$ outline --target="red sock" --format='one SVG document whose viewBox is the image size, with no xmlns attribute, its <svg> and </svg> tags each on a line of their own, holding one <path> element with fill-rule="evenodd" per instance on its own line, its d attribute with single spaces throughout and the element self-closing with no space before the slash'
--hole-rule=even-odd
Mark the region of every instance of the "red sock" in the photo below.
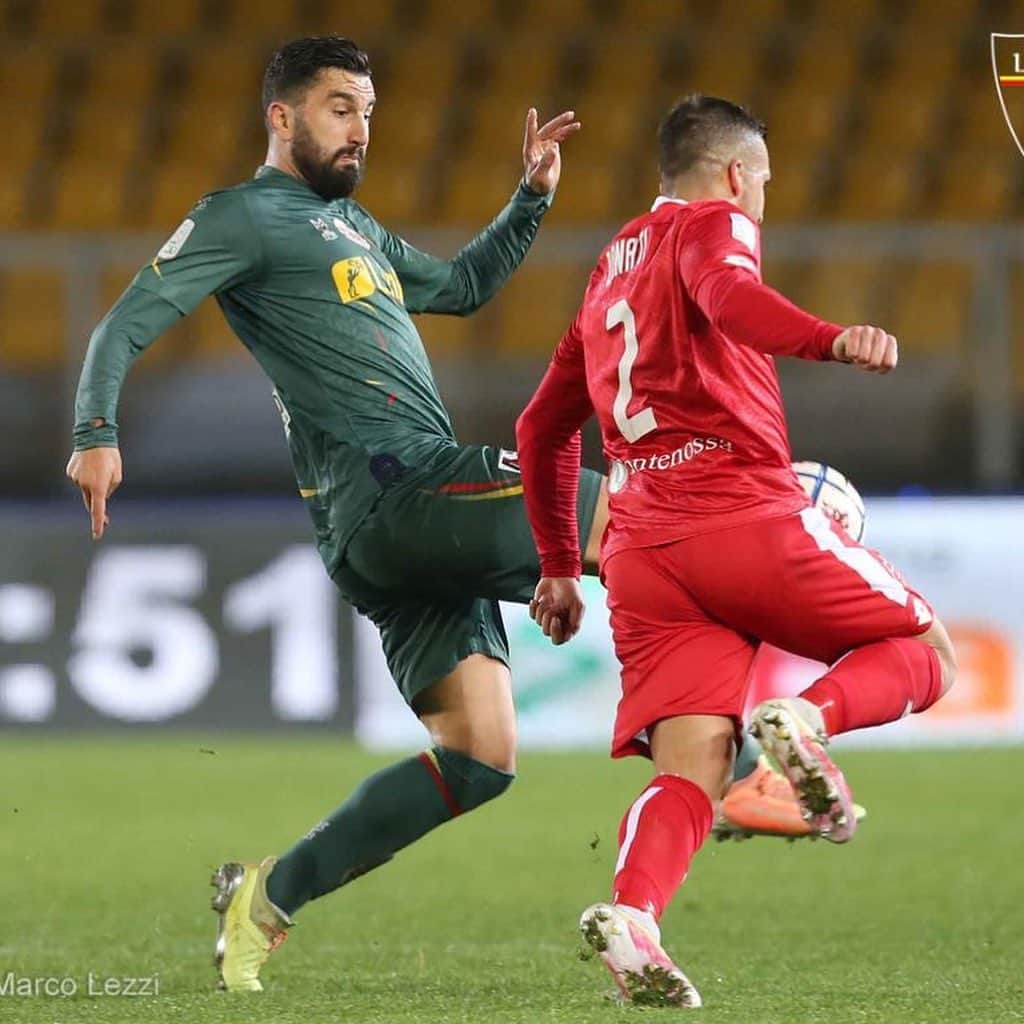
<svg viewBox="0 0 1024 1024">
<path fill-rule="evenodd" d="M 614 902 L 650 911 L 657 919 L 686 876 L 691 860 L 708 835 L 713 823 L 713 807 L 708 795 L 696 784 L 679 776 L 662 774 L 657 776 L 631 806 L 620 825 L 619 840 L 619 856 L 614 879 Z"/>
<path fill-rule="evenodd" d="M 854 650 L 800 695 L 819 707 L 822 712 L 827 733 L 831 735 L 894 721 L 912 712 L 920 712 L 931 706 L 940 697 L 942 684 L 941 666 L 933 648 L 923 641 L 913 638 L 900 638 L 882 641 Z"/>
</svg>

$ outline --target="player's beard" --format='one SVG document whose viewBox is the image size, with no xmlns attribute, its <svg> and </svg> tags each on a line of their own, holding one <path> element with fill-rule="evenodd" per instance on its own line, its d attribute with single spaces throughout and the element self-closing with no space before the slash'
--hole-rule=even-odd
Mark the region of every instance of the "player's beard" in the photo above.
<svg viewBox="0 0 1024 1024">
<path fill-rule="evenodd" d="M 360 147 L 343 149 L 327 154 L 318 146 L 306 124 L 301 121 L 297 124 L 292 143 L 292 157 L 296 167 L 313 190 L 326 201 L 350 196 L 361 181 L 364 165 L 364 151 Z M 356 163 L 337 164 L 342 155 L 355 157 Z"/>
</svg>

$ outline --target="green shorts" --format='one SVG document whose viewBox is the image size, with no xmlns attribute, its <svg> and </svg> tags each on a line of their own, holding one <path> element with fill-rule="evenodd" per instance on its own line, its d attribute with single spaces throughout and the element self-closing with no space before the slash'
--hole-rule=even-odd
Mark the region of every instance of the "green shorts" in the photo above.
<svg viewBox="0 0 1024 1024">
<path fill-rule="evenodd" d="M 389 489 L 352 537 L 333 579 L 344 597 L 379 628 L 389 669 L 410 706 L 419 693 L 446 675 L 470 654 L 481 653 L 508 663 L 508 645 L 497 601 L 529 602 L 539 577 L 539 562 L 525 510 L 522 485 L 514 453 L 488 446 L 459 446 L 443 453 L 426 471 Z M 581 547 L 587 543 L 603 478 L 594 471 L 581 469 L 577 508 Z"/>
</svg>

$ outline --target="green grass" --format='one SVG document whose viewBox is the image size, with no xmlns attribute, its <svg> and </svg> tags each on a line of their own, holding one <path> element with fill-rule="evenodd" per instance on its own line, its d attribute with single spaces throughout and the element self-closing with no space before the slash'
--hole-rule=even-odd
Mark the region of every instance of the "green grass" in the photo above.
<svg viewBox="0 0 1024 1024">
<path fill-rule="evenodd" d="M 229 996 L 213 992 L 208 875 L 223 858 L 253 858 L 285 848 L 382 760 L 329 740 L 161 737 L 38 739 L 5 735 L 0 747 L 0 976 L 71 976 L 82 988 L 76 998 L 1 997 L 0 1021 L 23 1022 L 392 1022 L 619 1022 L 673 1011 L 623 1009 L 604 1001 L 611 983 L 597 963 L 579 961 L 574 925 L 581 908 L 608 892 L 618 817 L 646 779 L 642 762 L 612 763 L 600 755 L 523 755 L 517 785 L 501 800 L 440 830 L 372 875 L 304 909 L 288 942 L 265 969 L 263 996 Z M 987 1022 L 1024 1020 L 1024 830 L 1020 799 L 1024 753 L 1020 749 L 854 754 L 843 759 L 854 790 L 869 809 L 869 819 L 850 847 L 765 841 L 706 846 L 663 924 L 667 944 L 703 992 L 707 1022 Z M 160 995 L 153 998 L 88 996 L 83 991 L 88 971 L 102 977 L 159 975 Z"/>
</svg>

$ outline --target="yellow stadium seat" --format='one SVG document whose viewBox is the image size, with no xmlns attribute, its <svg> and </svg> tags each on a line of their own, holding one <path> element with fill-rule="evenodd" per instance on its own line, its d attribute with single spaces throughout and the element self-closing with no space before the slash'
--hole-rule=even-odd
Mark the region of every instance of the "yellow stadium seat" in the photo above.
<svg viewBox="0 0 1024 1024">
<path fill-rule="evenodd" d="M 633 97 L 644 95 L 658 77 L 662 64 L 658 37 L 646 31 L 631 31 L 627 25 L 615 34 L 613 47 L 603 36 L 597 37 L 591 52 L 590 70 L 584 95 L 592 92 L 610 97 L 618 95 L 620 104 L 628 104 Z"/>
<path fill-rule="evenodd" d="M 5 167 L 0 174 L 0 231 L 9 230 L 17 230 L 24 227 L 27 214 L 28 192 L 28 183 L 24 172 L 16 172 L 13 168 Z"/>
<path fill-rule="evenodd" d="M 422 199 L 422 168 L 417 161 L 407 162 L 396 159 L 388 161 L 378 160 L 367 175 L 365 182 L 360 188 L 356 198 L 372 212 L 376 218 L 390 227 L 422 223 L 432 219 L 431 211 L 424 207 Z"/>
<path fill-rule="evenodd" d="M 57 169 L 56 193 L 52 205 L 48 205 L 51 226 L 58 229 L 77 231 L 107 231 L 122 228 L 125 211 L 126 181 L 123 168 L 114 167 L 105 159 L 97 155 L 69 160 Z"/>
<path fill-rule="evenodd" d="M 878 19 L 881 0 L 859 0 L 855 3 L 835 3 L 813 4 L 808 10 L 809 17 L 805 23 L 816 29 L 828 26 L 849 46 L 851 40 L 851 33 L 858 31 L 866 25 Z"/>
<path fill-rule="evenodd" d="M 466 159 L 455 164 L 451 170 L 451 183 L 443 204 L 445 220 L 470 227 L 484 225 L 505 205 L 515 188 L 521 173 L 521 164 L 517 164 L 514 154 L 510 154 L 508 159 L 495 161 L 482 158 L 474 160 Z"/>
<path fill-rule="evenodd" d="M 546 264 L 530 260 L 516 271 L 494 301 L 498 311 L 499 336 L 497 350 L 509 353 L 551 353 L 576 314 L 583 296 L 586 281 L 592 267 L 584 264 Z"/>
<path fill-rule="evenodd" d="M 860 64 L 860 50 L 857 44 L 859 28 L 855 26 L 845 28 L 827 21 L 809 26 L 799 26 L 797 30 L 797 44 L 787 89 L 802 99 L 808 99 L 815 93 L 838 99 L 853 83 Z M 854 8 L 859 5 L 847 5 Z"/>
<path fill-rule="evenodd" d="M 558 0 L 557 4 L 548 0 L 521 0 L 516 5 L 515 13 L 518 27 L 530 26 L 541 39 L 545 33 L 564 31 L 582 31 L 588 29 L 594 20 L 592 5 L 589 0 Z"/>
<path fill-rule="evenodd" d="M 30 97 L 34 106 L 41 110 L 55 87 L 59 65 L 59 51 L 52 46 L 21 42 L 16 45 L 6 43 L 0 51 L 0 97 Z M 5 160 L 8 154 L 5 146 Z"/>
<path fill-rule="evenodd" d="M 0 162 L 0 179 L 10 176 L 19 178 L 34 165 L 42 154 L 45 137 L 46 121 L 40 117 L 19 117 L 10 119 L 4 130 L 4 149 L 2 162 Z"/>
<path fill-rule="evenodd" d="M 524 97 L 511 97 L 489 93 L 483 96 L 473 110 L 473 130 L 463 147 L 468 159 L 491 160 L 504 156 L 513 157 L 521 151 L 525 119 L 529 101 Z M 542 124 L 548 112 L 541 109 L 538 113 Z"/>
<path fill-rule="evenodd" d="M 804 273 L 789 277 L 787 297 L 803 308 L 817 316 L 842 324 L 871 323 L 881 319 L 882 308 L 880 287 L 886 279 L 887 269 L 874 262 L 822 261 L 806 267 Z"/>
<path fill-rule="evenodd" d="M 898 154 L 885 150 L 858 150 L 854 154 L 845 167 L 843 187 L 835 207 L 840 216 L 853 219 L 870 220 L 896 219 L 914 214 L 922 199 L 923 176 L 919 160 L 910 154 Z"/>
<path fill-rule="evenodd" d="M 133 33 L 140 37 L 162 38 L 192 34 L 201 29 L 204 5 L 203 0 L 174 0 L 173 4 L 166 0 L 134 0 L 134 12 Z"/>
<path fill-rule="evenodd" d="M 158 174 L 162 163 L 172 163 L 180 166 L 190 162 L 195 167 L 195 176 L 209 178 L 223 167 L 235 156 L 240 154 L 241 141 L 248 128 L 247 120 L 256 121 L 260 116 L 254 105 L 227 102 L 209 111 L 205 117 L 195 117 L 195 108 L 181 106 L 174 112 L 167 149 L 159 155 Z M 253 153 L 253 158 L 257 165 L 262 154 Z"/>
<path fill-rule="evenodd" d="M 904 154 L 933 145 L 939 136 L 941 128 L 940 94 L 927 90 L 920 90 L 912 93 L 883 87 L 872 94 L 866 109 L 864 138 L 861 144 L 868 148 Z"/>
<path fill-rule="evenodd" d="M 292 35 L 299 16 L 300 4 L 295 0 L 229 0 L 226 6 L 225 17 L 222 27 L 233 34 L 238 34 L 257 41 L 267 37 L 280 36 L 282 41 Z"/>
<path fill-rule="evenodd" d="M 374 114 L 372 122 L 369 151 L 373 172 L 377 171 L 383 162 L 391 160 L 422 160 L 435 150 L 444 130 L 447 110 L 435 99 L 411 96 L 407 99 L 396 99 L 391 102 L 382 102 L 379 113 Z"/>
<path fill-rule="evenodd" d="M 485 59 L 490 72 L 488 87 L 492 95 L 504 98 L 520 97 L 525 106 L 529 104 L 531 96 L 535 103 L 545 96 L 553 85 L 561 69 L 562 48 L 557 40 L 534 32 L 514 35 L 506 34 L 501 36 Z"/>
<path fill-rule="evenodd" d="M 185 320 L 179 320 L 162 336 L 153 343 L 139 358 L 132 370 L 146 372 L 163 369 L 189 356 L 194 345 L 190 327 Z M 96 323 L 105 316 L 131 282 L 140 267 L 136 265 L 126 263 L 107 266 L 101 275 L 99 305 L 95 312 Z"/>
<path fill-rule="evenodd" d="M 1013 211 L 1014 193 L 1020 182 L 1020 154 L 1010 144 L 990 150 L 978 149 L 953 152 L 945 161 L 934 209 L 929 212 L 945 219 L 956 220 L 997 220 L 1005 217 Z"/>
<path fill-rule="evenodd" d="M 774 159 L 775 153 L 802 154 L 805 159 L 812 159 L 819 155 L 821 148 L 828 145 L 833 141 L 842 122 L 843 105 L 840 99 L 829 92 L 807 91 L 802 87 L 783 90 L 765 114 L 768 131 L 767 143 Z"/>
<path fill-rule="evenodd" d="M 74 124 L 74 136 L 69 150 L 78 158 L 109 161 L 112 171 L 116 172 L 126 167 L 139 148 L 145 126 L 146 110 L 143 106 L 118 106 L 96 100 L 90 100 L 80 104 Z"/>
<path fill-rule="evenodd" d="M 193 122 L 203 122 L 213 106 L 218 110 L 235 101 L 248 103 L 258 116 L 262 78 L 268 53 L 264 52 L 265 48 L 250 44 L 218 44 L 194 48 L 180 103 L 188 111 Z"/>
<path fill-rule="evenodd" d="M 957 89 L 956 95 L 959 100 L 961 123 L 957 136 L 958 146 L 996 150 L 1005 146 L 1016 148 L 995 90 L 994 77 L 989 67 L 986 74 L 977 76 L 969 85 Z M 1019 139 L 1024 145 L 1024 124 L 1017 127 Z"/>
<path fill-rule="evenodd" d="M 154 169 L 151 179 L 147 183 L 151 192 L 141 218 L 142 222 L 155 230 L 170 233 L 185 217 L 201 196 L 217 187 L 224 184 L 223 180 L 212 177 L 193 161 L 174 162 L 161 160 Z"/>
<path fill-rule="evenodd" d="M 463 353 L 470 354 L 476 347 L 481 351 L 488 351 L 495 335 L 493 307 L 489 306 L 469 317 L 426 315 L 414 317 L 414 322 L 420 334 L 428 353 L 432 357 L 445 354 Z"/>
<path fill-rule="evenodd" d="M 435 31 L 444 31 L 450 35 L 472 30 L 491 29 L 496 18 L 498 5 L 495 0 L 461 0 L 457 3 L 452 3 L 448 0 L 426 0 L 422 3 L 424 24 Z"/>
<path fill-rule="evenodd" d="M 714 96 L 718 96 L 744 105 L 752 103 L 761 84 L 757 81 L 758 55 L 752 43 L 724 35 L 708 36 L 705 44 L 698 47 L 687 69 L 683 92 L 695 91 Z"/>
<path fill-rule="evenodd" d="M 350 4 L 343 8 L 329 3 L 319 16 L 311 19 L 301 16 L 303 5 L 300 0 L 297 11 L 292 15 L 289 23 L 291 31 L 282 36 L 282 40 L 309 32 L 316 35 L 337 33 L 352 39 L 368 52 L 373 67 L 377 40 L 385 41 L 390 32 L 399 24 L 399 0 L 376 0 L 372 3 Z"/>
<path fill-rule="evenodd" d="M 0 273 L 0 306 L 4 311 L 0 321 L 0 366 L 10 370 L 29 372 L 59 368 L 65 359 L 64 316 L 65 293 L 62 275 L 55 271 L 31 270 L 7 270 Z"/>
<path fill-rule="evenodd" d="M 682 0 L 619 0 L 611 12 L 612 23 L 628 30 L 653 30 L 659 33 L 677 31 L 684 33 L 693 25 L 700 12 L 694 8 L 696 4 Z"/>
<path fill-rule="evenodd" d="M 84 92 L 88 98 L 122 106 L 146 102 L 154 84 L 159 67 L 160 55 L 155 48 L 136 44 L 128 48 L 121 48 L 112 53 L 103 51 L 94 54 Z"/>
<path fill-rule="evenodd" d="M 817 196 L 818 170 L 819 163 L 812 154 L 800 154 L 792 159 L 780 158 L 779 154 L 772 153 L 773 177 L 766 194 L 766 217 L 770 222 L 807 221 L 814 215 Z"/>
<path fill-rule="evenodd" d="M 565 186 L 559 189 L 557 199 L 550 216 L 552 224 L 567 222 L 578 223 L 608 223 L 612 218 L 616 195 L 616 187 L 620 181 L 620 165 L 618 161 L 610 161 L 606 163 L 578 163 L 570 173 Z"/>
<path fill-rule="evenodd" d="M 381 108 L 392 106 L 401 108 L 407 101 L 432 99 L 444 102 L 451 91 L 459 69 L 460 49 L 448 32 L 436 34 L 418 35 L 392 51 L 388 75 L 384 83 L 377 88 L 378 102 Z"/>
<path fill-rule="evenodd" d="M 34 4 L 35 16 L 32 28 L 36 34 L 45 37 L 60 37 L 75 39 L 102 31 L 109 26 L 106 20 L 109 6 L 104 0 L 75 0 L 71 3 L 49 2 Z"/>
<path fill-rule="evenodd" d="M 215 298 L 211 296 L 204 300 L 199 306 L 185 321 L 184 326 L 189 329 L 193 340 L 189 353 L 190 357 L 211 361 L 234 360 L 245 357 L 247 351 L 231 330 Z"/>
<path fill-rule="evenodd" d="M 971 298 L 971 270 L 963 264 L 919 264 L 903 274 L 894 282 L 894 301 L 891 315 L 886 320 L 886 325 L 905 349 L 931 352 L 958 348 L 963 342 Z"/>
</svg>

